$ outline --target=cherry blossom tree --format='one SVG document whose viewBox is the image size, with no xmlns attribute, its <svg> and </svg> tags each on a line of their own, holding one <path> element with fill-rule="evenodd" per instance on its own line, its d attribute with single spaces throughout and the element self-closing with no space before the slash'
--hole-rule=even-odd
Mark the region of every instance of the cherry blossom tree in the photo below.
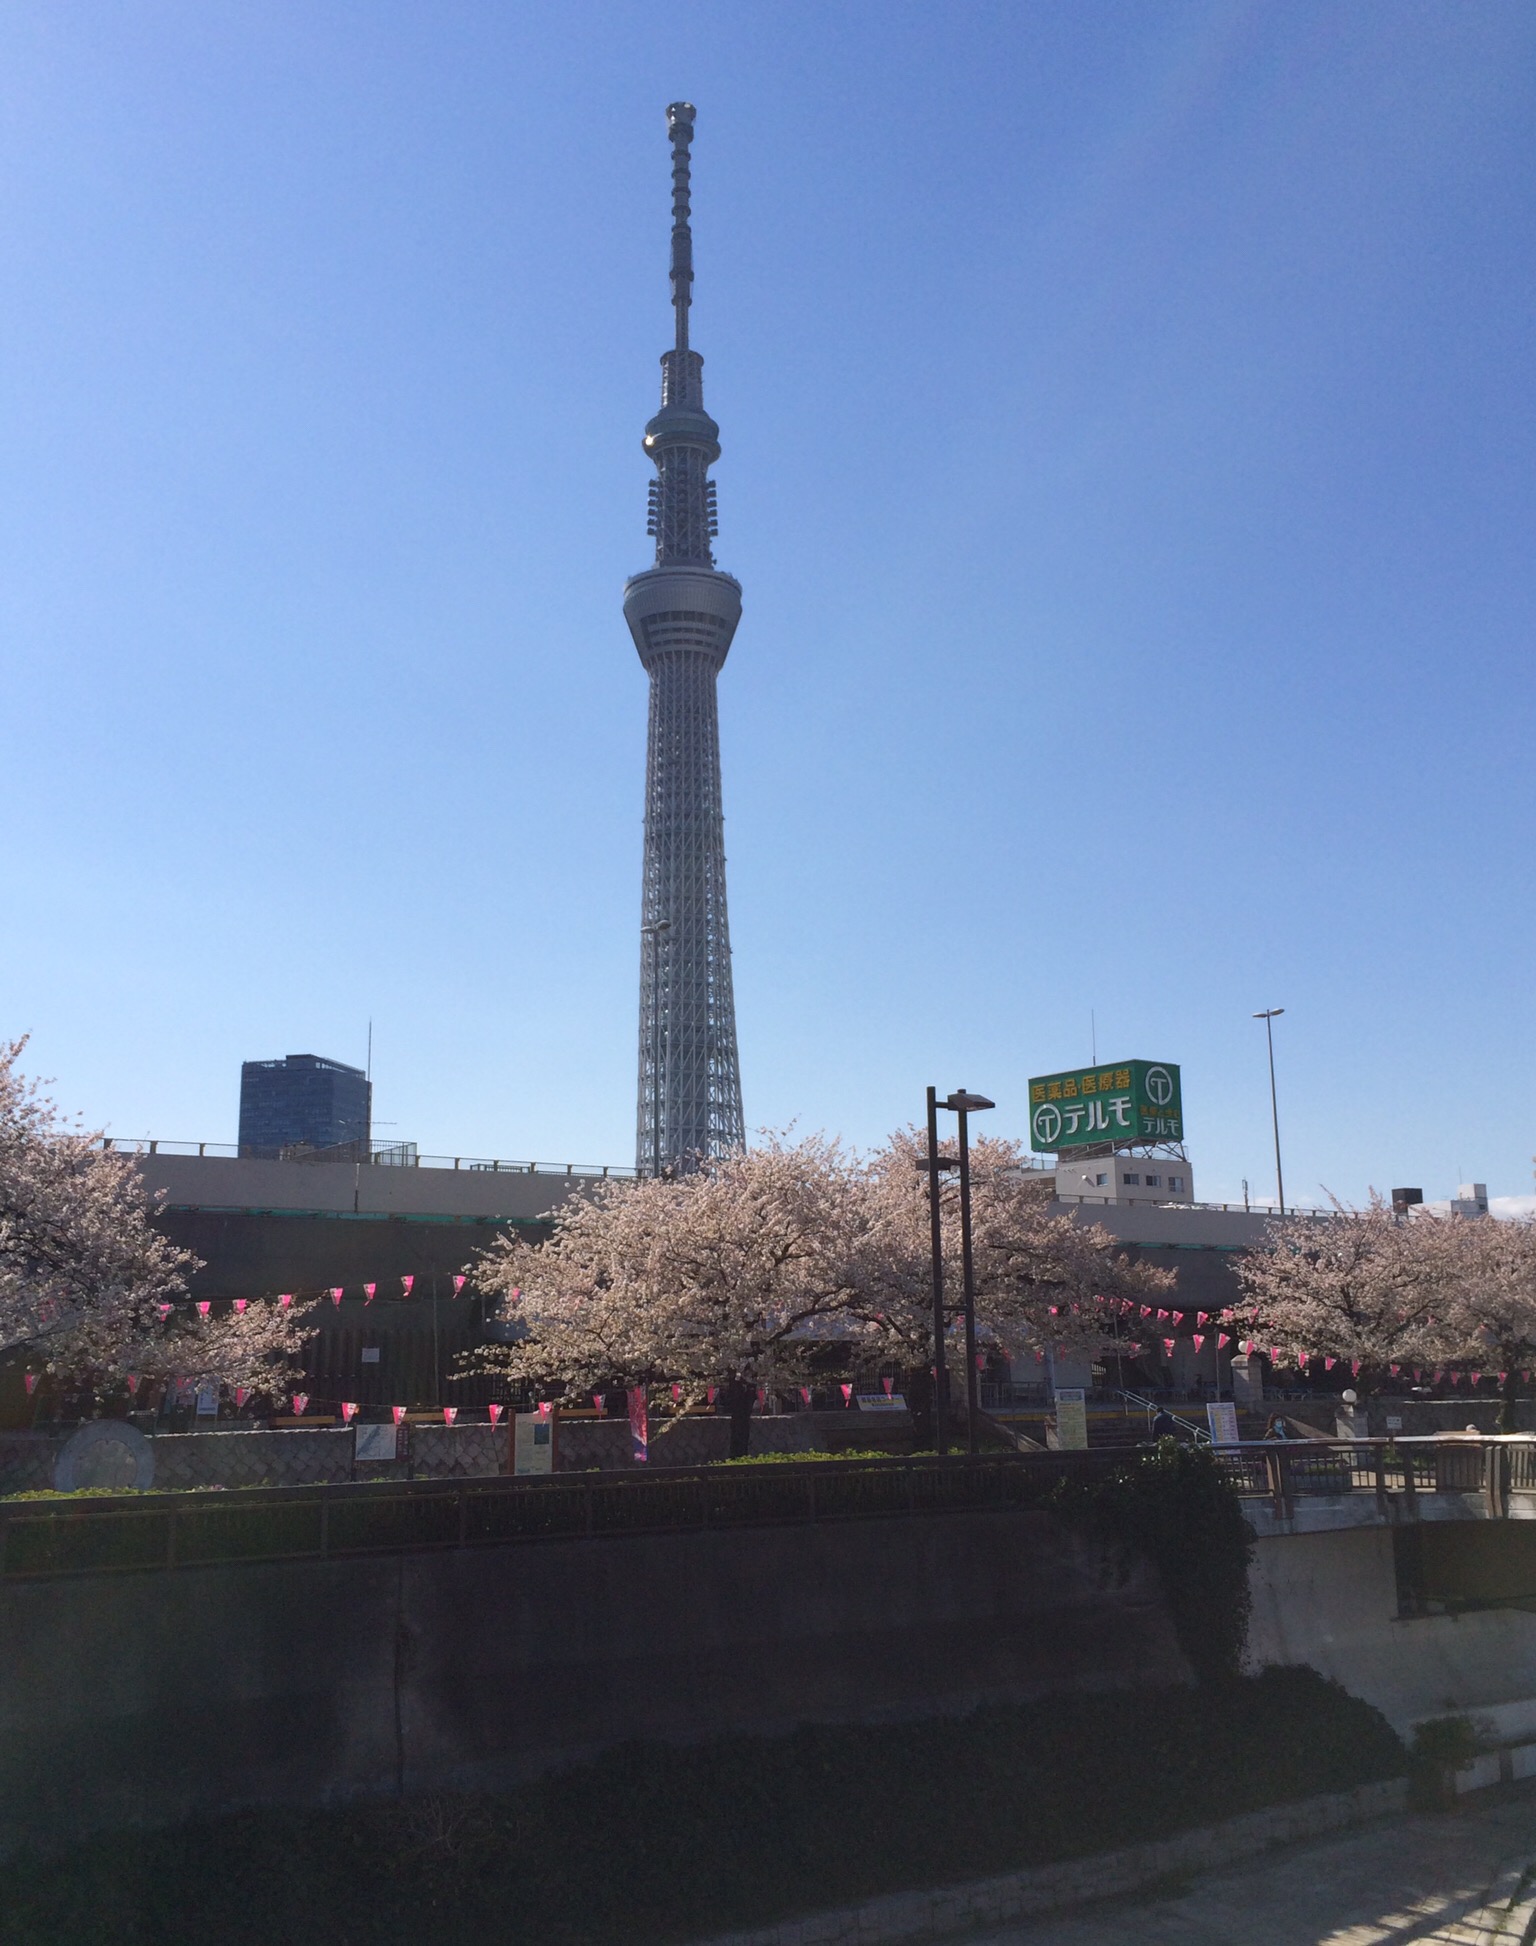
<svg viewBox="0 0 1536 1946">
<path fill-rule="evenodd" d="M 1050 1193 L 1016 1141 L 984 1136 L 973 1142 L 970 1153 L 974 1281 L 979 1342 L 1012 1358 L 1049 1350 L 1060 1356 L 1098 1356 L 1120 1341 L 1112 1334 L 1126 1303 L 1164 1295 L 1175 1285 L 1174 1273 L 1132 1260 L 1102 1226 L 1050 1208 Z M 856 1308 L 865 1327 L 899 1343 L 914 1370 L 925 1375 L 933 1362 L 931 1235 L 925 1132 L 907 1128 L 894 1136 L 868 1164 L 867 1179 L 872 1211 Z M 958 1304 L 962 1287 L 958 1193 L 951 1176 L 944 1193 L 942 1232 L 947 1301 Z M 964 1356 L 957 1319 L 952 1326 L 960 1364 Z"/>
<path fill-rule="evenodd" d="M 1437 1302 L 1437 1331 L 1453 1357 L 1479 1373 L 1491 1373 L 1500 1385 L 1499 1431 L 1515 1431 L 1516 1405 L 1522 1382 L 1536 1363 L 1536 1224 L 1529 1218 L 1510 1220 L 1481 1217 L 1426 1218 L 1419 1215 L 1403 1226 L 1423 1252 Z"/>
<path fill-rule="evenodd" d="M 820 1345 L 850 1331 L 848 1313 L 866 1220 L 859 1171 L 837 1144 L 818 1137 L 795 1142 L 774 1138 L 676 1178 L 610 1182 L 559 1207 L 550 1241 L 534 1248 L 515 1238 L 499 1239 L 471 1268 L 479 1287 L 501 1297 L 500 1317 L 525 1335 L 468 1355 L 469 1368 L 530 1380 L 546 1397 L 579 1398 L 614 1385 L 678 1384 L 685 1406 L 702 1402 L 713 1386 L 731 1415 L 733 1456 L 747 1451 L 751 1409 L 759 1389 L 778 1390 L 809 1380 Z"/>
<path fill-rule="evenodd" d="M 104 1148 L 99 1133 L 65 1122 L 53 1102 L 18 1067 L 26 1042 L 0 1043 L 0 1354 L 24 1351 L 30 1367 L 102 1395 L 122 1389 L 129 1377 L 163 1380 L 174 1374 L 199 1382 L 275 1386 L 302 1338 L 302 1319 L 279 1306 L 204 1307 L 187 1301 L 187 1278 L 200 1264 L 153 1227 L 154 1205 L 131 1158 Z"/>
<path fill-rule="evenodd" d="M 676 1384 L 689 1404 L 716 1388 L 732 1418 L 732 1451 L 745 1451 L 755 1393 L 806 1384 L 840 1355 L 846 1365 L 892 1360 L 906 1365 L 915 1404 L 933 1363 L 928 1205 L 916 1138 L 908 1131 L 864 1164 L 820 1136 L 792 1143 L 780 1137 L 676 1179 L 608 1183 L 557 1211 L 553 1238 L 541 1248 L 501 1239 L 473 1267 L 479 1286 L 501 1297 L 501 1318 L 522 1332 L 513 1342 L 468 1354 L 468 1366 L 529 1380 L 548 1397 L 580 1397 L 613 1385 Z M 1098 1351 L 1122 1296 L 1166 1291 L 1172 1274 L 1129 1263 L 1102 1229 L 1050 1211 L 1041 1185 L 1027 1178 L 1017 1145 L 984 1139 L 974 1148 L 973 1201 L 978 1310 L 987 1345 Z M 958 1227 L 952 1210 L 944 1228 L 951 1296 L 960 1292 Z"/>
<path fill-rule="evenodd" d="M 1426 1364 L 1455 1354 L 1458 1330 L 1448 1321 L 1460 1276 L 1457 1256 L 1465 1223 L 1426 1216 L 1405 1220 L 1374 1192 L 1367 1207 L 1359 1210 L 1338 1204 L 1328 1216 L 1279 1219 L 1268 1227 L 1265 1248 L 1245 1254 L 1236 1266 L 1244 1302 L 1232 1313 L 1233 1330 L 1303 1368 L 1313 1359 L 1335 1357 L 1359 1366 L 1368 1384 L 1378 1382 L 1395 1365 Z"/>
</svg>

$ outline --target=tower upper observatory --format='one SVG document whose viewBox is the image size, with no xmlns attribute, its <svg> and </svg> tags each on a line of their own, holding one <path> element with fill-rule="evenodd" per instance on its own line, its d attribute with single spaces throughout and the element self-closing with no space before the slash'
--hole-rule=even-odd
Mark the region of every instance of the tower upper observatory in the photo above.
<svg viewBox="0 0 1536 1946">
<path fill-rule="evenodd" d="M 702 359 L 688 341 L 692 297 L 691 156 L 695 109 L 679 101 L 666 110 L 672 157 L 671 284 L 675 343 L 662 357 L 661 410 L 646 424 L 643 445 L 657 472 L 650 490 L 648 530 L 656 539 L 655 564 L 626 583 L 624 613 L 650 684 L 643 879 L 637 1166 L 645 1174 L 688 1166 L 742 1144 L 744 1139 L 726 903 L 716 684 L 741 615 L 741 585 L 715 567 L 711 545 L 717 530 L 714 488 L 707 471 L 720 457 L 719 428 L 703 409 Z"/>
</svg>

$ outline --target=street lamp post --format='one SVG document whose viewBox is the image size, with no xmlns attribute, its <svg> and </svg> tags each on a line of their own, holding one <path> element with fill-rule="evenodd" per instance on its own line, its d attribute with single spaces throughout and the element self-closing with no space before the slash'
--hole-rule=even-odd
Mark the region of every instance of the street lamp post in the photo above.
<svg viewBox="0 0 1536 1946">
<path fill-rule="evenodd" d="M 968 1125 L 968 1115 L 996 1107 L 992 1100 L 961 1089 L 948 1096 L 943 1105 L 957 1114 L 962 1260 L 962 1281 L 965 1327 L 967 1378 L 967 1443 L 969 1455 L 976 1456 L 979 1445 L 979 1392 L 976 1362 L 976 1331 L 971 1212 Z"/>
<path fill-rule="evenodd" d="M 661 1047 L 661 998 L 659 976 L 659 959 L 661 935 L 671 927 L 670 920 L 662 919 L 642 926 L 641 931 L 651 941 L 651 997 L 653 1012 L 653 1138 L 652 1168 L 653 1179 L 661 1176 L 661 1124 L 662 1102 Z"/>
<path fill-rule="evenodd" d="M 948 1453 L 948 1382 L 945 1343 L 946 1322 L 942 1249 L 940 1172 L 945 1165 L 938 1156 L 937 1105 L 936 1089 L 930 1085 L 926 1092 L 927 1128 L 927 1166 L 929 1189 L 932 1278 L 932 1319 L 934 1350 L 935 1424 L 936 1450 L 940 1457 Z"/>
<path fill-rule="evenodd" d="M 1272 1021 L 1284 1013 L 1284 1008 L 1271 1008 L 1254 1013 L 1252 1017 L 1265 1020 L 1268 1045 L 1269 1070 L 1271 1085 L 1272 1118 L 1274 1139 L 1279 1210 L 1281 1216 L 1286 1215 L 1279 1132 L 1273 1044 Z"/>
</svg>

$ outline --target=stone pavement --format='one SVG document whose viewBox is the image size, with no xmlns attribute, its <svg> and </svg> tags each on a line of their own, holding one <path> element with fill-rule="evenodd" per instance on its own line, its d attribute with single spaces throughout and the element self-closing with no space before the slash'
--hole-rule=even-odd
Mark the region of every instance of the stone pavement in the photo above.
<svg viewBox="0 0 1536 1946">
<path fill-rule="evenodd" d="M 1490 1946 L 1524 1939 L 1536 1922 L 1536 1884 L 1520 1885 L 1528 1864 L 1536 1874 L 1536 1792 L 1528 1790 L 1443 1814 L 1402 1816 L 1290 1847 L 1153 1892 L 967 1936 L 965 1946 Z"/>
</svg>

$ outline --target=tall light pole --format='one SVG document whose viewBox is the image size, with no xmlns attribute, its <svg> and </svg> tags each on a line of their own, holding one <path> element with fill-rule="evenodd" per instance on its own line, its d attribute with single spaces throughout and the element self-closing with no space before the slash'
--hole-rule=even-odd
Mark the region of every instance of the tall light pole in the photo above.
<svg viewBox="0 0 1536 1946">
<path fill-rule="evenodd" d="M 929 1186 L 932 1295 L 932 1324 L 934 1340 L 934 1395 L 936 1451 L 941 1457 L 948 1453 L 948 1381 L 945 1348 L 946 1316 L 942 1248 L 940 1171 L 950 1164 L 939 1157 L 938 1146 L 936 1089 L 931 1086 L 926 1089 L 927 1130 L 927 1167 Z"/>
<path fill-rule="evenodd" d="M 973 1457 L 979 1451 L 979 1404 L 976 1359 L 976 1333 L 971 1214 L 968 1126 L 968 1114 L 995 1108 L 995 1102 L 961 1089 L 950 1094 L 942 1105 L 957 1114 L 962 1257 L 962 1279 L 965 1325 L 968 1421 L 968 1451 Z M 931 1179 L 937 1184 L 936 1169 Z"/>
<path fill-rule="evenodd" d="M 658 1179 L 661 1174 L 662 1073 L 661 1069 L 662 1013 L 659 977 L 659 959 L 661 935 L 670 929 L 671 920 L 663 919 L 641 926 L 642 935 L 649 938 L 651 945 L 651 980 L 653 1021 L 652 1082 L 653 1125 L 652 1132 L 652 1176 Z"/>
<path fill-rule="evenodd" d="M 1253 1018 L 1265 1020 L 1267 1034 L 1274 1142 L 1277 1178 L 1277 1186 L 1280 1216 L 1285 1216 L 1285 1205 L 1278 1119 L 1272 1028 L 1273 1019 L 1282 1015 L 1285 1008 L 1271 1008 L 1254 1013 Z"/>
</svg>

